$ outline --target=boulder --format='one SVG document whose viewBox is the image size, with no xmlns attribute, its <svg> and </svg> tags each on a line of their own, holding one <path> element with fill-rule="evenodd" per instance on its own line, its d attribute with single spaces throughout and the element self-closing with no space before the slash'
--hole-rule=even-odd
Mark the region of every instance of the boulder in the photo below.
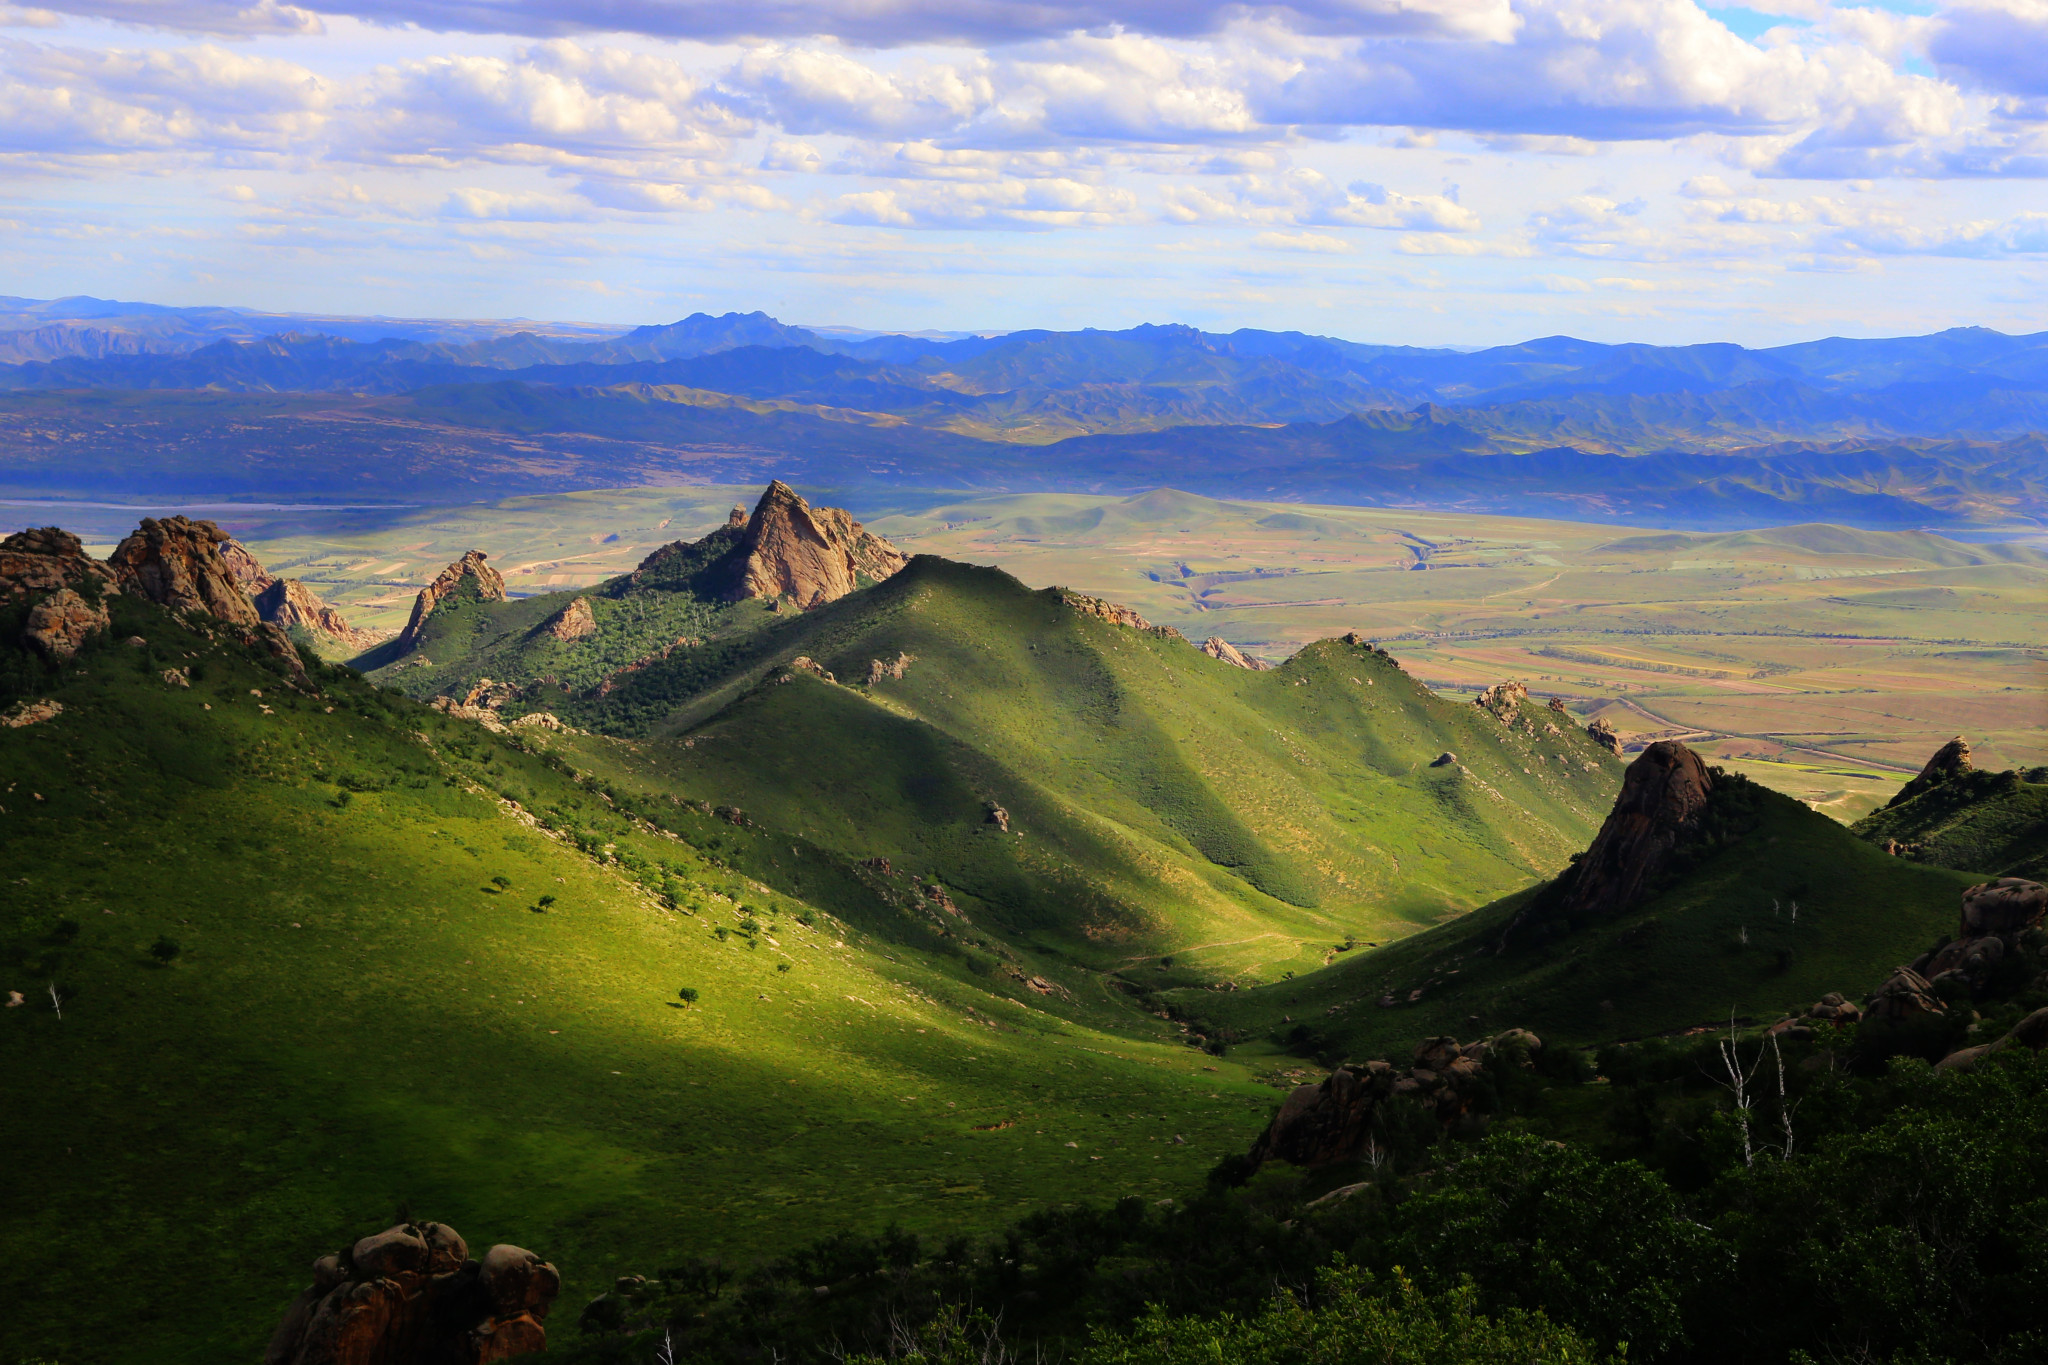
<svg viewBox="0 0 2048 1365">
<path fill-rule="evenodd" d="M 1946 1008 L 1934 994 L 1930 982 L 1911 968 L 1901 967 L 1873 994 L 1867 1014 L 1871 1020 L 1899 1023 L 1923 1016 L 1946 1014 Z"/>
<path fill-rule="evenodd" d="M 212 522 L 176 516 L 160 519 L 146 518 L 115 549 L 107 561 L 122 588 L 176 612 L 205 614 L 226 623 L 255 629 L 263 624 L 254 604 L 218 547 L 231 539 Z"/>
<path fill-rule="evenodd" d="M 107 629 L 110 623 L 106 606 L 99 600 L 89 600 L 67 586 L 48 595 L 34 605 L 28 615 L 23 637 L 27 643 L 56 663 L 73 659 L 91 636 Z"/>
<path fill-rule="evenodd" d="M 1972 886 L 1963 893 L 1959 936 L 1996 935 L 2003 937 L 2016 936 L 2040 924 L 2048 908 L 2048 886 L 2024 879 L 2008 877 Z"/>
<path fill-rule="evenodd" d="M 986 822 L 997 827 L 1000 832 L 1009 833 L 1009 812 L 999 804 L 990 800 L 987 804 Z"/>
<path fill-rule="evenodd" d="M 544 627 L 548 634 L 558 641 L 571 642 L 591 637 L 598 633 L 598 625 L 588 598 L 578 596 L 548 620 Z"/>
<path fill-rule="evenodd" d="M 1957 736 L 1946 743 L 1931 756 L 1919 774 L 1904 785 L 1887 804 L 1887 809 L 1904 803 L 1956 777 L 1974 770 L 1970 746 L 1965 738 Z"/>
<path fill-rule="evenodd" d="M 1604 718 L 1598 718 L 1587 725 L 1584 730 L 1590 739 L 1613 754 L 1620 757 L 1622 748 L 1619 736 L 1610 723 Z"/>
<path fill-rule="evenodd" d="M 487 556 L 483 551 L 471 550 L 444 568 L 438 576 L 418 594 L 411 614 L 397 641 L 403 650 L 416 648 L 422 626 L 442 602 L 468 585 L 482 601 L 501 601 L 507 599 L 502 575 L 486 564 Z"/>
<path fill-rule="evenodd" d="M 727 595 L 731 601 L 752 598 L 788 599 L 804 610 L 841 598 L 866 582 L 879 582 L 906 566 L 909 560 L 885 540 L 868 532 L 842 508 L 813 508 L 786 483 L 773 480 L 747 520 L 740 542 L 736 580 Z"/>
</svg>

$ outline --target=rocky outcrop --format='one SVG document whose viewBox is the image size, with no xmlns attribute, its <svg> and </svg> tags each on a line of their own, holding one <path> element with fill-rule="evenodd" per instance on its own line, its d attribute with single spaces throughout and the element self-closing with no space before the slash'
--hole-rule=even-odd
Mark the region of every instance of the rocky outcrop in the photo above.
<svg viewBox="0 0 2048 1365">
<path fill-rule="evenodd" d="M 730 510 L 726 524 L 729 529 L 744 529 L 748 522 L 748 515 L 744 506 L 736 503 Z"/>
<path fill-rule="evenodd" d="M 901 681 L 910 665 L 916 661 L 915 657 L 900 650 L 897 659 L 892 663 L 886 663 L 878 659 L 871 660 L 864 685 L 872 687 L 886 679 Z"/>
<path fill-rule="evenodd" d="M 107 590 L 117 590 L 111 568 L 86 555 L 77 537 L 56 527 L 29 529 L 0 539 L 0 601 L 65 589 L 80 590 L 91 579 Z"/>
<path fill-rule="evenodd" d="M 786 483 L 772 481 L 746 523 L 738 548 L 739 562 L 727 595 L 731 601 L 752 598 L 787 599 L 803 610 L 838 599 L 864 584 L 885 580 L 905 566 L 909 560 L 885 540 L 870 533 L 841 508 L 813 508 Z"/>
<path fill-rule="evenodd" d="M 1587 725 L 1584 730 L 1590 739 L 1617 757 L 1623 752 L 1619 736 L 1610 723 L 1604 718 L 1598 718 Z"/>
<path fill-rule="evenodd" d="M 1957 736 L 1946 743 L 1931 756 L 1919 774 L 1905 784 L 1887 803 L 1887 809 L 1900 805 L 1961 775 L 1975 771 L 1970 746 L 1962 736 Z"/>
<path fill-rule="evenodd" d="M 0 727 L 18 729 L 53 719 L 62 714 L 64 709 L 60 702 L 45 699 L 34 701 L 25 700 L 16 702 L 0 714 Z"/>
<path fill-rule="evenodd" d="M 1474 704 L 1504 723 L 1510 723 L 1519 716 L 1520 705 L 1528 700 L 1527 688 L 1522 682 L 1506 681 L 1486 687 L 1475 699 Z"/>
<path fill-rule="evenodd" d="M 175 516 L 162 519 L 143 518 L 137 530 L 118 545 L 107 561 L 122 588 L 176 612 L 201 613 L 230 624 L 254 628 L 263 624 L 253 603 L 218 547 L 231 538 L 212 522 Z"/>
<path fill-rule="evenodd" d="M 1548 700 L 1547 710 L 1559 715 L 1568 715 L 1567 709 L 1561 698 L 1553 697 Z"/>
<path fill-rule="evenodd" d="M 1255 671 L 1267 671 L 1272 667 L 1264 661 L 1247 656 L 1225 640 L 1212 636 L 1199 647 L 1201 652 L 1213 658 L 1240 668 Z"/>
<path fill-rule="evenodd" d="M 1453 1037 L 1430 1038 L 1414 1050 L 1411 1067 L 1402 1071 L 1383 1059 L 1339 1067 L 1323 1082 L 1295 1088 L 1251 1150 L 1248 1159 L 1255 1166 L 1273 1159 L 1312 1169 L 1368 1157 L 1377 1107 L 1401 1097 L 1426 1107 L 1440 1122 L 1450 1123 L 1471 1113 L 1488 1067 L 1530 1067 L 1542 1044 L 1535 1034 L 1516 1028 L 1484 1041 L 1461 1045 Z"/>
<path fill-rule="evenodd" d="M 355 650 L 368 650 L 386 636 L 351 626 L 339 612 L 325 603 L 298 579 L 273 579 L 253 598 L 258 614 L 267 623 L 288 631 L 297 627 Z"/>
<path fill-rule="evenodd" d="M 1923 976 L 1937 995 L 1948 982 L 1977 996 L 1989 989 L 2002 961 L 2020 951 L 2024 937 L 2048 915 L 2048 886 L 2018 878 L 2004 878 L 1970 887 L 1963 893 L 1958 934 L 1915 961 L 1910 970 Z"/>
<path fill-rule="evenodd" d="M 578 596 L 546 622 L 544 628 L 548 634 L 558 641 L 571 642 L 588 638 L 598 633 L 598 627 L 589 598 Z"/>
<path fill-rule="evenodd" d="M 546 1350 L 544 1321 L 561 1286 L 555 1267 L 522 1248 L 500 1244 L 473 1260 L 462 1237 L 444 1223 L 404 1223 L 364 1238 L 341 1252 L 321 1257 L 313 1264 L 313 1282 L 292 1304 L 265 1352 L 264 1365 L 480 1365 Z"/>
<path fill-rule="evenodd" d="M 407 623 L 400 633 L 398 643 L 402 651 L 416 647 L 423 624 L 441 603 L 468 585 L 482 601 L 504 601 L 506 597 L 503 577 L 485 563 L 488 557 L 483 551 L 471 550 L 444 568 L 436 578 L 419 593 Z"/>
<path fill-rule="evenodd" d="M 1503 945 L 1549 921 L 1611 916 L 1632 908 L 1683 841 L 1695 831 L 1707 807 L 1714 780 L 1697 754 L 1678 741 L 1664 741 L 1648 746 L 1628 768 L 1616 803 L 1586 852 L 1514 918 L 1502 940 Z"/>
<path fill-rule="evenodd" d="M 97 599 L 89 600 L 67 586 L 39 600 L 29 611 L 23 637 L 26 642 L 53 661 L 66 662 L 73 658 L 92 635 L 106 630 L 110 623 L 106 605 Z"/>
<path fill-rule="evenodd" d="M 1125 606 L 1063 588 L 1054 588 L 1049 590 L 1063 603 L 1077 612 L 1133 629 L 1151 631 L 1157 629 L 1136 611 Z"/>
<path fill-rule="evenodd" d="M 986 805 L 986 822 L 997 827 L 1000 832 L 1008 833 L 1010 829 L 1010 816 L 1008 811 L 999 804 L 990 800 Z"/>
</svg>

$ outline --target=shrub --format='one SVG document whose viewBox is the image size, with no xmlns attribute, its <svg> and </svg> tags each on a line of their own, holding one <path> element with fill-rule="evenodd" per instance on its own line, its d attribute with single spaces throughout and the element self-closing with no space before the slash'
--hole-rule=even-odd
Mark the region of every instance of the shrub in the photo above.
<svg viewBox="0 0 2048 1365">
<path fill-rule="evenodd" d="M 176 959 L 183 952 L 180 944 L 167 936 L 159 936 L 150 949 L 150 954 L 159 961 L 167 964 Z"/>
</svg>

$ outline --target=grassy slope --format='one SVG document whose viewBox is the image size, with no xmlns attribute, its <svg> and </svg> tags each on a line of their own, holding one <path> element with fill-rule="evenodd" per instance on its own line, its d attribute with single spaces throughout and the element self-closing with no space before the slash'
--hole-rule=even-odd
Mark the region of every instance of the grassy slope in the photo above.
<svg viewBox="0 0 2048 1365">
<path fill-rule="evenodd" d="M 147 651 L 102 644 L 60 675 L 12 657 L 9 681 L 66 704 L 58 720 L 0 734 L 0 971 L 29 1004 L 0 1012 L 1 1148 L 0 1301 L 37 1306 L 0 1317 L 0 1358 L 170 1362 L 251 1358 L 314 1255 L 387 1220 L 401 1200 L 478 1238 L 533 1245 L 565 1268 L 567 1315 L 615 1274 L 705 1252 L 740 1259 L 839 1227 L 987 1228 L 1046 1198 L 1176 1192 L 1261 1120 L 1267 1096 L 1232 1062 L 1059 1018 L 1060 1001 L 999 999 L 956 962 L 883 941 L 768 892 L 686 844 L 627 824 L 538 758 L 335 674 L 318 703 L 282 692 L 274 675 L 120 599 L 113 636 L 146 635 Z M 642 868 L 668 863 L 694 915 L 669 910 L 619 870 L 524 821 L 484 784 L 564 819 Z M 201 672 L 190 691 L 164 686 L 157 671 L 190 662 Z M 764 922 L 754 946 L 738 930 L 737 898 Z M 60 1021 L 40 994 L 49 980 L 71 993 Z M 161 934 L 185 950 L 167 967 L 147 952 Z M 670 1005 L 684 983 L 703 991 L 696 1009 Z"/>
<path fill-rule="evenodd" d="M 1287 1014 L 1326 1035 L 1328 1049 L 1358 1058 L 1401 1055 L 1421 1037 L 1445 1033 L 1466 1039 L 1512 1026 L 1532 1027 L 1542 1037 L 1578 1044 L 1633 1037 L 1725 1020 L 1730 1010 L 1764 1020 L 1835 990 L 1857 997 L 1875 988 L 1891 966 L 1911 960 L 1954 926 L 1960 892 L 1974 877 L 1893 859 L 1795 800 L 1763 790 L 1760 822 L 1742 840 L 1711 855 L 1627 913 L 1542 948 L 1494 955 L 1502 928 L 1533 892 L 1522 892 L 1482 911 L 1306 978 L 1231 996 L 1185 996 L 1189 1007 L 1237 1028 L 1270 1034 Z M 1796 924 L 1784 908 L 1795 899 L 1800 907 Z M 1376 1003 L 1389 992 L 1400 1002 L 1389 1008 Z M 1412 1004 L 1406 996 L 1420 986 L 1425 995 Z"/>
<path fill-rule="evenodd" d="M 925 558 L 873 590 L 673 658 L 630 677 L 608 698 L 540 702 L 580 725 L 641 737 L 637 747 L 591 739 L 569 741 L 578 762 L 630 786 L 739 806 L 756 819 L 853 858 L 888 857 L 900 868 L 939 877 L 978 923 L 1097 968 L 1168 952 L 1207 976 L 1313 967 L 1346 932 L 1384 938 L 1484 902 L 1552 870 L 1591 833 L 1616 781 L 1614 762 L 1570 726 L 1548 734 L 1549 714 L 1530 707 L 1529 730 L 1509 732 L 1486 714 L 1430 695 L 1384 656 L 1333 640 L 1312 646 L 1281 670 L 1255 674 L 1210 660 L 1185 643 L 1091 619 L 997 571 Z M 849 682 L 903 652 L 915 657 L 905 676 L 868 687 L 829 684 L 809 674 L 763 686 L 777 667 L 805 656 Z M 987 823 L 990 801 L 1010 811 L 1012 836 Z M 1445 749 L 1468 768 L 1428 766 Z"/>
<path fill-rule="evenodd" d="M 2048 877 L 2048 783 L 2024 780 L 2019 773 L 1974 771 L 1924 792 L 1899 805 L 1875 811 L 1852 827 L 1857 834 L 1881 847 L 1889 840 L 1918 846 L 1910 857 L 1929 864 L 1999 876 Z"/>
</svg>

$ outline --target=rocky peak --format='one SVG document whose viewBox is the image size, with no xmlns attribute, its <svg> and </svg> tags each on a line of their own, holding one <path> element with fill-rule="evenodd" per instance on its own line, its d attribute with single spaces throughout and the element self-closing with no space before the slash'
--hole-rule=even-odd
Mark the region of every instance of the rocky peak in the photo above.
<svg viewBox="0 0 2048 1365">
<path fill-rule="evenodd" d="M 0 540 L 0 600 L 82 586 L 87 579 L 95 579 L 110 590 L 114 589 L 112 570 L 85 554 L 78 537 L 55 527 L 26 529 Z"/>
<path fill-rule="evenodd" d="M 1528 699 L 1527 687 L 1519 681 L 1507 681 L 1486 687 L 1475 699 L 1475 705 L 1504 723 L 1512 722 L 1518 716 L 1520 704 Z"/>
<path fill-rule="evenodd" d="M 254 605 L 218 547 L 230 539 L 214 522 L 174 516 L 162 519 L 144 518 L 136 530 L 118 545 L 108 560 L 119 585 L 171 610 L 202 613 L 232 624 L 254 627 L 262 624 Z"/>
<path fill-rule="evenodd" d="M 457 591 L 465 581 L 472 582 L 481 601 L 501 601 L 507 599 L 502 576 L 484 562 L 488 557 L 483 551 L 471 550 L 444 568 L 438 576 L 418 594 L 411 614 L 399 638 L 400 647 L 408 650 L 416 645 L 421 627 L 439 604 Z"/>
<path fill-rule="evenodd" d="M 251 551 L 239 541 L 231 537 L 219 543 L 218 552 L 231 574 L 253 600 L 279 580 L 267 572 Z"/>
<path fill-rule="evenodd" d="M 1932 755 L 1918 775 L 1903 786 L 1887 804 L 1887 808 L 1899 805 L 1957 777 L 1975 770 L 1970 745 L 1964 737 L 1957 736 L 1946 743 Z"/>
<path fill-rule="evenodd" d="M 745 529 L 748 523 L 748 514 L 743 505 L 735 504 L 730 510 L 726 524 L 729 529 Z"/>
<path fill-rule="evenodd" d="M 746 523 L 738 549 L 742 558 L 730 596 L 733 601 L 756 597 L 788 598 L 804 609 L 842 598 L 865 582 L 881 581 L 899 571 L 909 560 L 885 540 L 868 532 L 842 508 L 813 508 L 788 485 L 777 479 L 769 485 Z"/>
<path fill-rule="evenodd" d="M 1697 829 L 1714 785 L 1712 776 L 1699 756 L 1680 742 L 1664 741 L 1649 745 L 1628 768 L 1616 803 L 1586 852 L 1542 894 L 1528 904 L 1510 924 L 1503 942 L 1546 921 L 1617 914 L 1632 907 L 1683 841 Z"/>
</svg>

